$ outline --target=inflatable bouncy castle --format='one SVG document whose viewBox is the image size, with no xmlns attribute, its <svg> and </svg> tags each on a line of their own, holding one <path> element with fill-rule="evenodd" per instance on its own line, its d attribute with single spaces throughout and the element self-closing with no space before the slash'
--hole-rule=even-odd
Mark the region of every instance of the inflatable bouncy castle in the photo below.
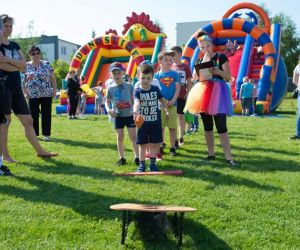
<svg viewBox="0 0 300 250">
<path fill-rule="evenodd" d="M 166 38 L 166 34 L 162 33 L 159 27 L 152 22 L 149 15 L 142 13 L 139 15 L 133 12 L 131 17 L 127 17 L 127 23 L 123 25 L 124 29 L 121 36 L 118 35 L 116 31 L 111 29 L 103 36 L 97 37 L 92 40 L 78 49 L 73 58 L 70 65 L 70 70 L 75 70 L 79 68 L 84 60 L 86 59 L 81 76 L 85 76 L 85 82 L 90 89 L 92 87 L 99 81 L 105 82 L 109 77 L 109 65 L 116 61 L 121 62 L 126 69 L 126 73 L 131 79 L 135 76 L 137 67 L 140 63 L 146 59 L 150 60 L 154 65 L 157 61 L 157 55 L 162 50 Z M 61 93 L 60 105 L 56 106 L 56 113 L 65 113 L 67 110 L 67 96 L 64 89 Z M 92 92 L 92 94 L 87 96 L 87 104 L 86 113 L 93 113 L 94 107 L 94 97 Z"/>
<path fill-rule="evenodd" d="M 182 61 L 190 66 L 192 70 L 196 61 L 201 57 L 201 52 L 197 42 L 197 36 L 200 30 L 205 30 L 212 40 L 215 46 L 214 51 L 221 52 L 226 54 L 228 58 L 232 77 L 231 88 L 231 93 L 235 113 L 240 113 L 240 108 L 239 93 L 243 77 L 246 76 L 258 82 L 258 98 L 257 107 L 260 113 L 267 113 L 276 109 L 281 102 L 287 90 L 288 76 L 285 64 L 280 55 L 281 31 L 280 24 L 276 23 L 271 25 L 268 17 L 265 11 L 257 5 L 250 3 L 240 3 L 229 9 L 223 16 L 221 20 L 214 21 L 196 31 L 186 44 L 183 53 Z M 235 41 L 236 47 L 233 53 L 227 53 L 227 46 L 229 41 Z M 263 23 L 262 29 L 258 25 L 258 19 L 258 15 Z M 239 13 L 244 10 L 243 14 Z"/>
</svg>

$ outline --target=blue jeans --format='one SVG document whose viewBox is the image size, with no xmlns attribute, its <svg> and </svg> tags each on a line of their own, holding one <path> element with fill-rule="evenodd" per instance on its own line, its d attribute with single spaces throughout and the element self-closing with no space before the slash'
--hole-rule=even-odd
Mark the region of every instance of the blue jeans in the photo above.
<svg viewBox="0 0 300 250">
<path fill-rule="evenodd" d="M 194 129 L 198 129 L 199 125 L 199 120 L 198 122 L 199 117 L 195 115 L 194 118 L 194 122 L 192 124 L 192 128 Z"/>
<path fill-rule="evenodd" d="M 298 106 L 298 115 L 296 123 L 296 135 L 299 136 L 300 136 L 300 94 L 298 90 L 297 108 Z"/>
</svg>

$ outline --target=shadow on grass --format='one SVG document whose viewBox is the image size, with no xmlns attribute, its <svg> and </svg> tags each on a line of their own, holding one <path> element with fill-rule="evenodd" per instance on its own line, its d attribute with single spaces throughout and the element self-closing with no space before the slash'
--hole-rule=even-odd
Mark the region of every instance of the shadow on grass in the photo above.
<svg viewBox="0 0 300 250">
<path fill-rule="evenodd" d="M 30 190 L 17 187 L 10 185 L 0 185 L 0 193 L 17 197 L 17 198 L 21 198 L 27 201 L 41 203 L 48 203 L 72 209 L 83 216 L 87 216 L 97 220 L 101 218 L 112 220 L 116 218 L 116 212 L 109 209 L 109 206 L 113 204 L 124 203 L 142 203 L 136 199 L 112 197 L 84 191 L 57 183 L 29 177 L 25 177 L 15 176 L 14 178 L 20 181 L 28 183 L 36 189 Z M 143 201 L 143 203 L 147 203 L 147 201 Z"/>
<path fill-rule="evenodd" d="M 75 140 L 56 138 L 51 138 L 51 142 L 60 143 L 67 145 L 79 147 L 93 148 L 100 149 L 111 149 L 117 151 L 117 147 L 115 143 L 98 143 L 90 142 L 79 140 Z"/>
<path fill-rule="evenodd" d="M 183 226 L 183 238 L 182 247 L 185 249 L 217 249 L 228 250 L 232 249 L 225 241 L 220 238 L 205 226 L 192 220 L 187 218 L 188 215 L 186 214 L 184 219 Z M 173 214 L 168 212 L 168 227 L 167 231 L 163 234 L 156 232 L 149 232 L 147 225 L 140 225 L 136 221 L 132 236 L 131 234 L 132 241 L 137 240 L 137 239 L 143 242 L 143 249 L 180 249 L 177 244 L 177 240 L 174 235 L 173 232 L 174 229 L 172 224 L 173 218 Z M 133 242 L 128 241 L 128 248 L 134 247 Z"/>
<path fill-rule="evenodd" d="M 41 164 L 32 163 L 28 162 L 24 162 L 23 165 L 27 166 L 36 171 L 41 172 L 48 174 L 57 174 L 73 176 L 76 175 L 76 176 L 89 177 L 96 179 L 112 179 L 121 178 L 113 175 L 113 172 L 106 170 L 99 169 L 86 166 L 81 166 L 66 162 L 57 161 L 53 159 L 47 159 L 54 165 L 50 166 L 46 166 Z M 130 181 L 147 184 L 162 184 L 163 182 L 157 180 L 151 179 L 142 179 L 138 178 L 122 177 L 126 181 Z"/>
<path fill-rule="evenodd" d="M 30 202 L 44 203 L 61 206 L 72 209 L 83 216 L 87 216 L 94 220 L 98 221 L 100 218 L 110 220 L 115 220 L 116 217 L 120 217 L 121 213 L 109 209 L 109 206 L 113 204 L 126 203 L 135 203 L 152 204 L 152 202 L 146 201 L 140 202 L 139 200 L 133 199 L 112 197 L 84 191 L 60 184 L 30 177 L 18 177 L 17 175 L 16 179 L 22 182 L 26 182 L 35 188 L 34 190 L 25 189 L 10 185 L 6 185 L 0 184 L 0 194 L 8 195 L 23 199 Z M 183 242 L 185 245 L 185 235 L 190 235 L 191 241 L 187 243 L 188 248 L 197 249 L 200 243 L 204 246 L 212 244 L 215 246 L 220 246 L 220 249 L 230 249 L 224 241 L 220 239 L 205 227 L 190 220 L 188 222 L 184 221 L 184 233 Z M 160 243 L 161 249 L 176 249 L 177 247 L 174 240 L 167 238 L 163 244 Z M 145 249 L 154 249 L 155 243 L 144 241 Z M 121 236 L 115 235 L 116 239 Z M 197 238 L 201 235 L 201 239 L 197 239 Z M 121 231 L 121 222 L 120 224 L 120 233 Z"/>
<path fill-rule="evenodd" d="M 237 158 L 242 165 L 237 168 L 241 170 L 246 170 L 254 172 L 272 172 L 277 171 L 296 172 L 300 172 L 300 166 L 299 161 L 293 160 L 283 160 L 275 159 L 271 157 L 267 156 L 271 153 L 275 155 L 281 155 L 285 157 L 289 155 L 293 157 L 298 157 L 299 153 L 297 152 L 286 151 L 286 150 L 263 148 L 262 147 L 246 148 L 235 146 L 233 144 L 232 148 L 237 151 L 241 151 L 254 152 L 253 154 L 260 155 L 263 151 L 267 155 L 257 158 L 245 157 L 237 155 Z"/>
<path fill-rule="evenodd" d="M 182 170 L 184 173 L 184 177 L 186 177 L 196 179 L 200 179 L 211 183 L 210 188 L 211 189 L 215 188 L 216 186 L 223 185 L 231 186 L 232 185 L 244 186 L 249 188 L 253 188 L 267 191 L 280 192 L 284 190 L 280 188 L 273 185 L 267 184 L 260 184 L 252 180 L 245 178 L 219 172 L 220 171 L 213 170 L 201 169 L 198 163 L 197 169 L 195 168 L 196 169 L 187 168 L 181 165 L 178 169 Z M 166 170 L 168 168 L 172 169 L 172 166 L 165 165 Z M 216 162 L 215 166 L 218 166 Z"/>
<path fill-rule="evenodd" d="M 277 171 L 296 172 L 300 172 L 300 166 L 299 161 L 293 160 L 280 160 L 270 157 L 266 156 L 271 153 L 275 155 L 280 155 L 285 156 L 290 155 L 296 157 L 300 154 L 297 152 L 293 152 L 280 149 L 273 149 L 258 147 L 258 146 L 251 148 L 241 147 L 243 146 L 230 145 L 234 152 L 243 151 L 249 152 L 253 152 L 253 155 L 261 155 L 262 152 L 265 152 L 265 156 L 257 158 L 252 158 L 248 156 L 243 157 L 242 153 L 241 155 L 236 154 L 236 159 L 241 165 L 235 168 L 237 170 L 245 170 L 255 172 L 270 172 Z M 223 168 L 228 166 L 224 159 L 224 153 L 216 153 L 217 160 L 212 162 L 208 162 L 203 159 L 206 157 L 207 152 L 204 150 L 198 150 L 188 149 L 183 147 L 178 150 L 178 155 L 183 157 L 186 156 L 186 159 L 182 160 L 179 159 L 171 160 L 176 163 L 176 165 L 180 166 L 183 164 L 190 164 L 195 166 L 204 165 L 210 165 L 219 167 Z M 215 145 L 219 147 L 221 145 Z"/>
<path fill-rule="evenodd" d="M 228 244 L 205 226 L 205 225 L 197 223 L 194 221 L 190 219 L 185 219 L 184 226 L 184 235 L 189 235 L 189 239 L 185 242 L 183 242 L 185 248 L 190 249 L 213 249 L 228 250 L 232 249 Z M 196 248 L 193 247 L 196 246 Z"/>
<path fill-rule="evenodd" d="M 276 115 L 281 114 L 296 115 L 297 111 L 296 113 L 296 108 L 295 106 L 295 111 L 282 111 L 284 110 L 280 111 L 280 110 L 274 112 L 273 114 Z"/>
</svg>

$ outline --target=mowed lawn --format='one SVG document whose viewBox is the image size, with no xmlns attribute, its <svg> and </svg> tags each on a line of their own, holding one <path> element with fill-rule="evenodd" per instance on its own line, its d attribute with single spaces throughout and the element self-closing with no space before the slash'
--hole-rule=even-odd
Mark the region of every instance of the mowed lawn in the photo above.
<svg viewBox="0 0 300 250">
<path fill-rule="evenodd" d="M 163 161 L 159 162 L 159 168 L 163 170 L 182 169 L 185 175 L 179 176 L 115 177 L 113 171 L 124 172 L 135 170 L 132 149 L 126 136 L 126 157 L 129 164 L 119 168 L 114 164 L 118 159 L 113 126 L 104 116 L 86 116 L 80 120 L 68 120 L 66 116 L 53 114 L 53 133 L 51 142 L 41 142 L 45 148 L 59 153 L 59 157 L 45 160 L 36 157 L 34 151 L 25 138 L 20 122 L 14 116 L 9 133 L 9 148 L 12 156 L 20 162 L 8 165 L 15 177 L 0 177 L 0 249 L 177 249 L 175 238 L 169 230 L 165 238 L 149 240 L 135 222 L 130 224 L 125 246 L 120 245 L 121 233 L 121 213 L 109 209 L 109 205 L 128 202 L 187 206 L 196 208 L 198 212 L 186 214 L 184 224 L 183 249 L 300 249 L 300 141 L 292 141 L 287 138 L 295 132 L 296 100 L 288 99 L 278 108 L 276 117 L 245 117 L 235 116 L 227 119 L 233 154 L 242 165 L 237 168 L 230 167 L 225 162 L 217 134 L 216 135 L 216 162 L 207 162 L 203 160 L 207 153 L 201 124 L 199 132 L 187 137 L 177 156 L 173 158 L 166 154 Z"/>
</svg>

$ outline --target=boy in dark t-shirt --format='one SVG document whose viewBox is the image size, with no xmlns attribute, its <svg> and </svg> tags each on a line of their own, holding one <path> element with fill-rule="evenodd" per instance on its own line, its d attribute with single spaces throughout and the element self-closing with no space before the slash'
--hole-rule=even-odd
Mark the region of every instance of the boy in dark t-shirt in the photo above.
<svg viewBox="0 0 300 250">
<path fill-rule="evenodd" d="M 144 117 L 144 122 L 142 126 L 138 128 L 137 135 L 137 139 L 136 143 L 140 145 L 140 150 L 139 154 L 140 162 L 137 172 L 144 172 L 146 167 L 145 164 L 145 156 L 147 147 L 150 148 L 150 171 L 158 171 L 156 164 L 156 156 L 159 150 L 160 143 L 162 143 L 162 135 L 161 114 L 159 109 L 159 105 L 158 101 L 160 101 L 164 108 L 167 115 L 168 111 L 166 107 L 166 101 L 164 100 L 158 87 L 151 85 L 153 78 L 154 71 L 152 66 L 145 64 L 140 67 L 140 72 L 139 79 L 141 86 L 135 89 L 134 96 L 134 104 L 133 111 L 134 117 L 140 114 Z"/>
</svg>

